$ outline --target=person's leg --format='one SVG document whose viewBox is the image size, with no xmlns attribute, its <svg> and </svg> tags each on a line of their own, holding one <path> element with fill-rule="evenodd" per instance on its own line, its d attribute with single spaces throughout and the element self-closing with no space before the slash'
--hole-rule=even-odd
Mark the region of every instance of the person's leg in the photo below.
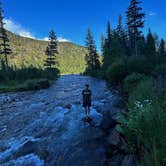
<svg viewBox="0 0 166 166">
<path fill-rule="evenodd" d="M 85 113 L 87 118 L 88 115 L 88 112 L 87 107 L 84 107 Z"/>
<path fill-rule="evenodd" d="M 90 106 L 88 106 L 88 111 L 87 114 L 89 118 L 90 115 Z"/>
</svg>

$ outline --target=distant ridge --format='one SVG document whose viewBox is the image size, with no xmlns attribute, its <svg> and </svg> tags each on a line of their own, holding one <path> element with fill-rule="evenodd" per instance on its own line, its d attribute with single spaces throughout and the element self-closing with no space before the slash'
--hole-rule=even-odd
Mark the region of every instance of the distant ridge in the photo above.
<svg viewBox="0 0 166 166">
<path fill-rule="evenodd" d="M 34 65 L 32 66 L 43 68 L 44 60 L 46 58 L 45 54 L 45 50 L 48 42 L 47 41 L 34 39 L 29 38 L 20 36 L 7 31 L 9 39 L 10 39 L 10 45 L 12 49 L 13 52 L 9 60 L 10 64 L 15 65 L 20 68 L 23 65 L 27 66 Z M 85 55 L 87 51 L 85 47 L 80 46 L 69 41 L 64 41 L 66 42 L 59 42 L 58 45 L 58 49 L 59 53 L 57 57 L 59 64 L 59 68 L 62 74 L 82 73 L 85 69 Z"/>
</svg>

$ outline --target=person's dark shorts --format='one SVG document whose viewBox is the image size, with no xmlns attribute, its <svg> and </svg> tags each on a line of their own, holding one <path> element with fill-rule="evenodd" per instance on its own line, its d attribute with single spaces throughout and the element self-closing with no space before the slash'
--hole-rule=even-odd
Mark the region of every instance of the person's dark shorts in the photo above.
<svg viewBox="0 0 166 166">
<path fill-rule="evenodd" d="M 87 101 L 89 102 L 83 102 L 83 107 L 91 107 L 91 101 Z"/>
</svg>

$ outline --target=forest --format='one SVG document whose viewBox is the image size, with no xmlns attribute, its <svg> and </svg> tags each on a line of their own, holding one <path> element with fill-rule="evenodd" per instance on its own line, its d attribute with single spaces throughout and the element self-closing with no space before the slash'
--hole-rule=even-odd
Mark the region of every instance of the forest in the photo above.
<svg viewBox="0 0 166 166">
<path fill-rule="evenodd" d="M 165 120 L 166 116 L 165 108 L 166 104 L 166 54 L 165 41 L 152 32 L 150 27 L 146 35 L 142 32 L 144 25 L 146 16 L 141 6 L 142 3 L 138 0 L 131 0 L 130 4 L 126 11 L 126 25 L 123 24 L 122 15 L 119 15 L 117 28 L 111 29 L 110 21 L 108 23 L 106 35 L 102 36 L 102 40 L 101 44 L 103 60 L 102 64 L 99 66 L 98 56 L 96 52 L 95 42 L 94 41 L 91 33 L 87 32 L 87 45 L 89 52 L 87 60 L 87 67 L 85 73 L 95 77 L 104 78 L 109 82 L 111 87 L 117 88 L 126 99 L 126 108 L 127 112 L 122 113 L 119 117 L 119 122 L 120 124 L 117 128 L 127 139 L 134 154 L 142 155 L 143 159 L 140 164 L 151 166 L 165 165 L 166 143 L 166 134 L 165 130 L 166 126 Z"/>
</svg>

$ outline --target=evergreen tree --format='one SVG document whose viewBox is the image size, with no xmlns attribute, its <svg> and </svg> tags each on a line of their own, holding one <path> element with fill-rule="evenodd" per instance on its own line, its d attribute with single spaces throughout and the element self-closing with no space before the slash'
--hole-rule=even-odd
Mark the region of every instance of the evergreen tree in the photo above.
<svg viewBox="0 0 166 166">
<path fill-rule="evenodd" d="M 104 52 L 105 40 L 105 38 L 103 34 L 101 36 L 101 48 L 102 54 Z"/>
<path fill-rule="evenodd" d="M 149 60 L 153 59 L 155 57 L 156 53 L 156 46 L 155 39 L 150 29 L 149 30 L 146 41 L 145 52 L 145 56 L 149 58 Z"/>
<path fill-rule="evenodd" d="M 108 22 L 107 29 L 107 38 L 106 36 L 103 48 L 103 63 L 102 68 L 105 70 L 109 67 L 112 61 L 111 58 L 111 47 L 112 37 L 112 33 L 113 33 L 111 29 L 110 22 Z"/>
<path fill-rule="evenodd" d="M 45 67 L 50 70 L 54 69 L 56 67 L 54 66 L 58 64 L 56 60 L 56 54 L 58 54 L 57 44 L 57 40 L 55 32 L 52 30 L 49 34 L 49 42 L 45 52 L 47 56 L 47 58 L 45 62 Z"/>
<path fill-rule="evenodd" d="M 158 51 L 160 57 L 166 57 L 165 43 L 164 39 L 161 39 L 161 40 Z"/>
<path fill-rule="evenodd" d="M 126 13 L 127 15 L 127 19 L 128 33 L 129 37 L 130 45 L 131 50 L 133 50 L 135 55 L 137 56 L 138 54 L 138 49 L 137 47 L 138 41 L 140 38 L 142 32 L 141 29 L 142 28 L 144 27 L 144 19 L 145 15 L 142 11 L 142 8 L 140 7 L 141 1 L 139 0 L 131 0 L 131 1 Z"/>
<path fill-rule="evenodd" d="M 88 54 L 86 54 L 85 61 L 86 59 L 87 66 L 87 70 L 93 70 L 98 69 L 100 68 L 100 64 L 99 57 L 97 53 L 97 52 L 94 40 L 91 32 L 89 28 L 88 30 L 86 40 L 86 46 L 88 50 Z"/>
<path fill-rule="evenodd" d="M 116 29 L 119 40 L 122 41 L 123 40 L 124 32 L 122 20 L 122 15 L 119 15 L 118 24 L 117 28 Z"/>
<path fill-rule="evenodd" d="M 107 42 L 110 44 L 112 36 L 111 26 L 109 21 L 108 20 L 107 31 Z"/>
<path fill-rule="evenodd" d="M 3 15 L 3 11 L 1 1 L 0 4 L 0 56 L 1 62 L 2 60 L 4 65 L 5 63 L 5 68 L 8 69 L 8 57 L 12 52 L 10 48 L 9 41 L 6 30 L 4 28 Z"/>
<path fill-rule="evenodd" d="M 116 37 L 118 37 L 120 47 L 119 49 L 123 52 L 120 52 L 124 55 L 122 56 L 128 56 L 129 54 L 128 44 L 127 31 L 124 29 L 122 21 L 122 15 L 119 15 L 118 24 L 116 30 Z"/>
<path fill-rule="evenodd" d="M 146 47 L 145 49 L 146 43 L 146 41 L 144 35 L 140 36 L 140 37 L 137 43 L 137 50 L 138 48 L 137 52 L 139 56 L 145 56 L 145 51 Z"/>
</svg>

